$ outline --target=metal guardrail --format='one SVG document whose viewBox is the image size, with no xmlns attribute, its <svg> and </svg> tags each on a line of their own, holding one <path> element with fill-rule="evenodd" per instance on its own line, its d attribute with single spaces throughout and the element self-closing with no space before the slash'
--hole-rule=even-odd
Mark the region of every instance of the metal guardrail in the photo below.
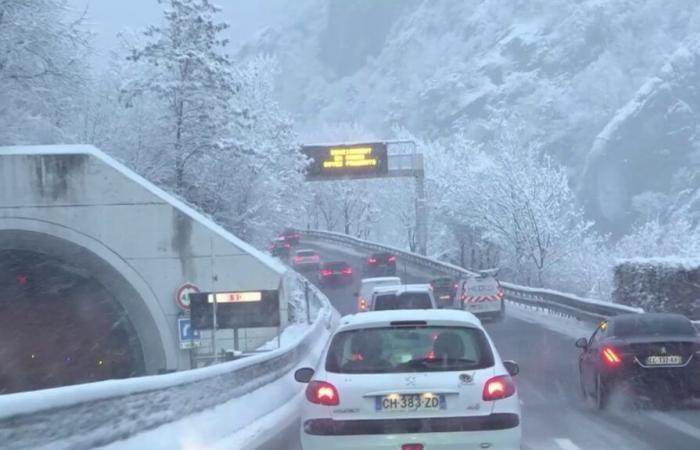
<svg viewBox="0 0 700 450">
<path fill-rule="evenodd" d="M 597 322 L 605 318 L 621 314 L 644 312 L 641 309 L 598 300 L 586 299 L 575 295 L 558 292 L 546 289 L 534 288 L 503 282 L 501 284 L 509 301 L 547 310 L 584 320 Z M 435 272 L 454 277 L 475 276 L 475 273 L 455 265 L 443 262 L 397 248 L 359 239 L 348 235 L 332 232 L 313 230 L 299 230 L 302 235 L 309 238 L 323 241 L 339 243 L 368 251 L 385 251 L 394 253 L 401 259 L 412 263 L 417 266 L 431 270 Z"/>
<path fill-rule="evenodd" d="M 318 313 L 311 327 L 296 345 L 205 368 L 147 377 L 107 381 L 53 389 L 0 396 L 0 446 L 4 449 L 23 449 L 44 448 L 77 450 L 94 448 L 118 441 L 235 399 L 284 376 L 316 347 L 320 335 L 332 327 L 333 310 L 327 299 L 320 291 L 312 289 L 313 301 L 318 303 Z M 270 409 L 276 407 L 271 401 Z"/>
</svg>

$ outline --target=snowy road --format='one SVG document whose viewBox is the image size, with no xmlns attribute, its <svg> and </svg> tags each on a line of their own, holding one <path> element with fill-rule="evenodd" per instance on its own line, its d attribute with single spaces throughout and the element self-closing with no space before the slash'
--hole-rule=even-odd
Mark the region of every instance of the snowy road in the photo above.
<svg viewBox="0 0 700 450">
<path fill-rule="evenodd" d="M 504 322 L 486 326 L 503 358 L 516 360 L 521 365 L 521 372 L 516 379 L 523 404 L 524 449 L 533 450 L 691 450 L 700 448 L 700 410 L 689 406 L 669 411 L 645 410 L 623 410 L 611 404 L 611 410 L 601 413 L 594 410 L 592 404 L 584 403 L 578 395 L 577 353 L 574 343 L 577 332 L 566 331 L 558 332 L 541 325 L 543 321 L 560 319 L 543 316 L 511 307 L 509 316 Z M 352 294 L 357 290 L 357 280 L 355 285 L 339 289 L 323 290 L 342 315 L 355 310 L 355 300 Z M 270 440 L 264 450 L 300 449 L 297 422 Z M 352 264 L 357 273 L 361 267 L 361 255 L 325 245 L 312 246 L 326 259 L 343 259 Z M 431 275 L 422 276 L 417 268 L 408 267 L 405 273 L 409 282 L 427 281 Z"/>
</svg>

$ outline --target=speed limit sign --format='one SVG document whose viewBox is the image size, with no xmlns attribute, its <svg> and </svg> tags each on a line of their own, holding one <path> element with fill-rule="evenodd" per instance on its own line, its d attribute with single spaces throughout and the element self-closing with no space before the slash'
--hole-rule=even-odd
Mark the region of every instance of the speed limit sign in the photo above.
<svg viewBox="0 0 700 450">
<path fill-rule="evenodd" d="M 179 287 L 176 291 L 175 299 L 176 305 L 182 310 L 187 312 L 190 308 L 190 303 L 189 294 L 199 293 L 200 289 L 195 285 L 191 283 L 185 283 Z"/>
</svg>

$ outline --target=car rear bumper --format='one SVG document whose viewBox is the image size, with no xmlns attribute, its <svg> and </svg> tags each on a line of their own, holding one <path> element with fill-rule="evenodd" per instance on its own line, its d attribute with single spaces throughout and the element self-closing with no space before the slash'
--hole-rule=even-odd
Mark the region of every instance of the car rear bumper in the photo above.
<svg viewBox="0 0 700 450">
<path fill-rule="evenodd" d="M 629 390 L 633 393 L 654 396 L 692 397 L 700 395 L 700 365 L 693 362 L 685 367 L 663 368 L 665 367 L 645 368 L 638 366 L 629 366 L 619 373 L 608 373 L 607 380 L 624 389 Z"/>
<path fill-rule="evenodd" d="M 425 450 L 465 450 L 489 448 L 498 449 L 519 450 L 521 446 L 521 426 L 519 422 L 519 417 L 515 414 L 504 414 L 498 416 L 515 416 L 505 419 L 496 419 L 493 423 L 501 423 L 497 428 L 505 426 L 508 428 L 496 429 L 476 429 L 468 431 L 450 431 L 393 433 L 367 434 L 330 434 L 320 435 L 307 433 L 308 427 L 304 426 L 301 433 L 302 445 L 305 450 L 339 450 L 362 449 L 393 450 L 400 449 L 402 444 L 415 443 L 423 444 Z"/>
<path fill-rule="evenodd" d="M 294 263 L 294 265 L 295 269 L 302 270 L 309 270 L 313 269 L 317 270 L 321 267 L 319 262 L 301 262 L 299 263 Z"/>
</svg>

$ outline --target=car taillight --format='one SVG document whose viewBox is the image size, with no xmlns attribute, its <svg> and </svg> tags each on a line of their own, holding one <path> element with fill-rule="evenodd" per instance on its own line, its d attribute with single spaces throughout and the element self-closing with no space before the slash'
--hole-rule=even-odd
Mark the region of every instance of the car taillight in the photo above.
<svg viewBox="0 0 700 450">
<path fill-rule="evenodd" d="M 371 264 L 375 264 L 377 263 L 377 259 L 373 257 L 369 257 L 371 258 L 368 258 L 368 263 Z"/>
<path fill-rule="evenodd" d="M 301 262 L 303 259 L 303 257 L 301 256 L 296 256 L 293 258 L 294 262 Z"/>
<path fill-rule="evenodd" d="M 413 443 L 409 444 L 403 444 L 401 448 L 401 450 L 423 450 L 424 448 L 423 444 L 418 444 Z"/>
<path fill-rule="evenodd" d="M 358 306 L 358 310 L 362 312 L 362 311 L 366 311 L 368 307 L 367 302 L 365 298 L 360 298 L 359 301 Z"/>
<path fill-rule="evenodd" d="M 515 394 L 515 386 L 510 376 L 506 375 L 501 376 L 497 376 L 490 379 L 485 383 L 483 391 L 483 401 L 493 401 L 510 397 Z"/>
<path fill-rule="evenodd" d="M 294 239 L 300 239 L 300 235 L 299 233 L 295 233 L 293 236 Z"/>
<path fill-rule="evenodd" d="M 285 242 L 284 247 L 288 249 L 290 248 L 290 244 L 286 243 Z"/>
<path fill-rule="evenodd" d="M 324 277 L 328 277 L 332 275 L 333 274 L 332 270 L 324 269 L 325 270 L 321 270 L 321 275 Z"/>
<path fill-rule="evenodd" d="M 389 262 L 395 262 L 396 260 L 396 256 L 389 256 L 388 259 Z"/>
<path fill-rule="evenodd" d="M 342 270 L 342 273 L 346 275 L 352 275 L 353 272 L 351 267 L 347 267 Z"/>
<path fill-rule="evenodd" d="M 623 361 L 617 350 L 612 347 L 608 346 L 604 346 L 601 350 L 600 355 L 603 362 L 610 367 L 614 367 L 618 365 Z"/>
<path fill-rule="evenodd" d="M 319 255 L 314 255 L 310 257 L 312 258 L 311 259 L 314 261 L 319 261 L 320 259 Z"/>
<path fill-rule="evenodd" d="M 504 297 L 504 291 L 502 289 L 498 289 L 496 294 L 498 298 L 502 300 Z"/>
<path fill-rule="evenodd" d="M 311 381 L 308 385 L 306 391 L 306 399 L 312 403 L 328 406 L 335 406 L 339 404 L 339 398 L 337 390 L 332 384 L 321 381 Z"/>
</svg>

